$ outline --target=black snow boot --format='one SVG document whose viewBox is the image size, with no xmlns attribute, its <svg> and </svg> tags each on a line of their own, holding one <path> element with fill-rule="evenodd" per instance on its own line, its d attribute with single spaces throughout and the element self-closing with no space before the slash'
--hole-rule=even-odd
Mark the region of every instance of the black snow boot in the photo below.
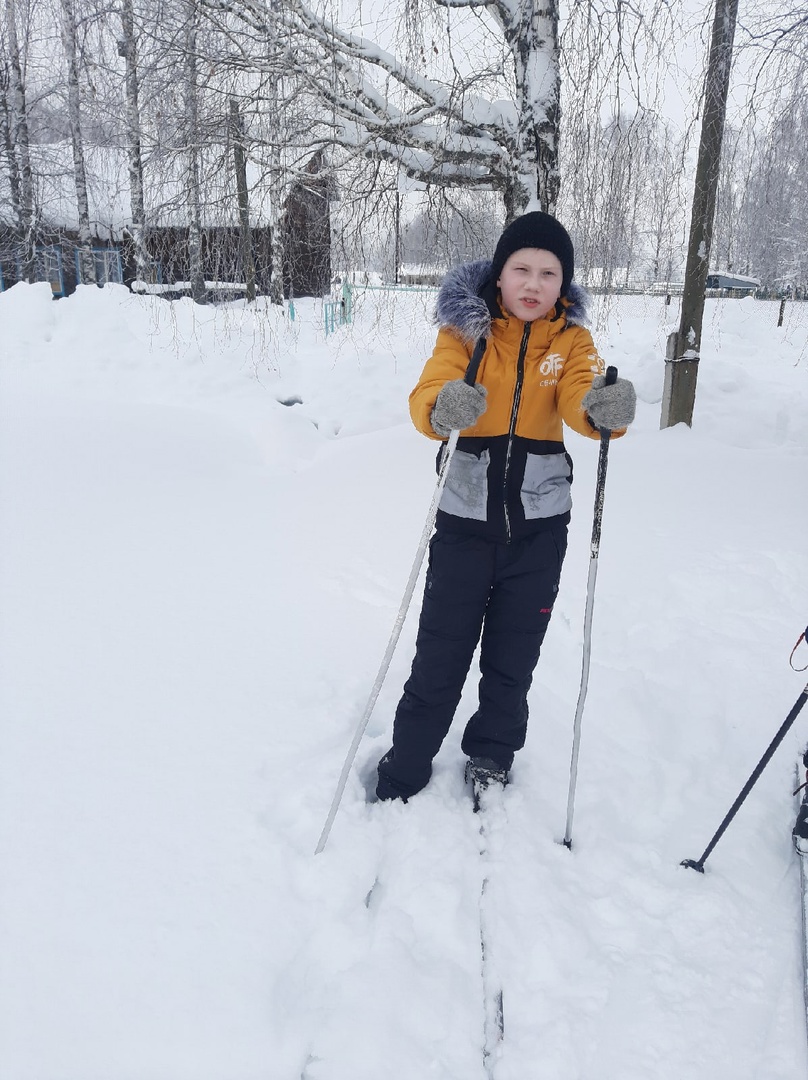
<svg viewBox="0 0 808 1080">
<path fill-rule="evenodd" d="M 798 853 L 802 856 L 808 856 L 808 797 L 804 796 L 799 808 L 798 815 L 792 833 L 793 842 Z"/>
<path fill-rule="evenodd" d="M 485 757 L 472 757 L 467 760 L 465 768 L 465 782 L 471 785 L 475 812 L 479 812 L 481 795 L 492 785 L 497 785 L 503 789 L 509 781 L 509 770 L 503 767 L 493 760 Z"/>
</svg>

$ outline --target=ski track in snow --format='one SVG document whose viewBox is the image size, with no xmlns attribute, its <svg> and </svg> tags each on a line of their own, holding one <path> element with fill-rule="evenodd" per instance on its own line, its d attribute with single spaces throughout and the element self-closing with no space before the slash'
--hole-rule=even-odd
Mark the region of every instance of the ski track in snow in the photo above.
<svg viewBox="0 0 808 1080">
<path fill-rule="evenodd" d="M 615 300 L 597 342 L 639 390 L 638 423 L 610 452 L 592 648 L 571 853 L 562 846 L 572 722 L 578 690 L 597 443 L 568 436 L 575 472 L 573 524 L 558 604 L 533 685 L 529 736 L 493 825 L 485 864 L 462 775 L 459 728 L 475 706 L 473 674 L 428 788 L 408 805 L 366 805 L 363 778 L 388 746 L 391 718 L 412 657 L 418 606 L 416 598 L 324 853 L 312 856 L 348 746 L 382 657 L 432 494 L 435 447 L 410 429 L 405 400 L 431 344 L 427 297 L 364 298 L 354 326 L 323 339 L 319 304 L 301 300 L 293 326 L 270 309 L 206 309 L 88 288 L 54 305 L 47 286 L 17 286 L 0 297 L 0 866 L 0 1077 L 17 1080 L 484 1080 L 479 898 L 483 872 L 489 873 L 492 963 L 505 991 L 505 1036 L 492 1064 L 496 1080 L 794 1080 L 808 1071 L 801 979 L 798 872 L 790 845 L 793 762 L 808 733 L 802 716 L 699 876 L 678 864 L 699 855 L 805 683 L 786 664 L 806 617 L 808 305 L 795 305 L 775 340 L 776 304 L 709 301 L 694 429 L 658 430 L 667 311 L 650 297 Z"/>
</svg>

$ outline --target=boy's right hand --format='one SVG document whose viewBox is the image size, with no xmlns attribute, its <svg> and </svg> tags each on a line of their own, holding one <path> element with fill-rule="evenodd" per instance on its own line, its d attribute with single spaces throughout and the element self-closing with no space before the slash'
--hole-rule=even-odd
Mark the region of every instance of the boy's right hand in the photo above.
<svg viewBox="0 0 808 1080">
<path fill-rule="evenodd" d="M 430 417 L 432 428 L 440 437 L 448 437 L 452 430 L 463 430 L 474 425 L 487 408 L 486 400 L 487 390 L 482 384 L 469 385 L 461 378 L 446 383 L 440 391 Z"/>
</svg>

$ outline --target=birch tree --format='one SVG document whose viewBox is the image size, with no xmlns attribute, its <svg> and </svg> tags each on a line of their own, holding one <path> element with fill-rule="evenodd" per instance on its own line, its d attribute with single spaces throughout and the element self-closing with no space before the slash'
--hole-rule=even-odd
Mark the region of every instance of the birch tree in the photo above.
<svg viewBox="0 0 808 1080">
<path fill-rule="evenodd" d="M 286 260 L 283 229 L 282 225 L 285 181 L 283 162 L 284 153 L 283 122 L 283 57 L 286 43 L 286 34 L 279 34 L 268 42 L 267 66 L 269 75 L 267 109 L 267 147 L 269 155 L 268 172 L 270 203 L 270 221 L 272 252 L 269 282 L 270 301 L 278 306 L 283 304 L 285 293 L 284 275 Z M 271 10 L 276 28 L 281 29 L 281 21 L 278 16 L 279 4 L 272 1 Z"/>
<path fill-rule="evenodd" d="M 217 83 L 211 97 L 226 91 L 229 102 L 237 101 L 240 120 L 240 143 L 261 178 L 261 214 L 268 223 L 271 240 L 271 260 L 261 268 L 272 303 L 282 304 L 289 291 L 292 277 L 290 261 L 294 253 L 285 249 L 289 224 L 288 203 L 291 192 L 298 186 L 319 185 L 325 174 L 318 171 L 319 181 L 312 181 L 311 161 L 324 162 L 323 150 L 333 151 L 333 126 L 319 101 L 304 87 L 300 72 L 312 70 L 312 52 L 304 38 L 294 36 L 282 14 L 286 5 L 277 0 L 262 3 L 256 16 L 250 4 L 236 16 L 227 3 L 211 5 L 204 0 L 200 9 L 206 13 L 207 28 L 216 44 Z M 330 166 L 323 165 L 324 173 L 330 173 Z"/>
<path fill-rule="evenodd" d="M 0 149 L 5 160 L 5 167 L 8 180 L 11 212 L 16 232 L 21 233 L 22 210 L 21 181 L 19 164 L 12 137 L 12 123 L 9 93 L 9 73 L 7 61 L 3 58 L 0 68 Z"/>
<path fill-rule="evenodd" d="M 808 84 L 808 2 L 802 1 L 764 7 L 754 20 L 746 19 L 740 29 L 739 49 L 745 62 L 753 67 L 747 123 L 755 126 L 748 139 L 755 142 L 744 171 L 734 182 L 743 189 L 745 257 L 748 265 L 771 292 L 808 297 L 808 111 L 805 89 Z"/>
<path fill-rule="evenodd" d="M 678 262 L 685 225 L 685 200 L 682 194 L 685 176 L 684 163 L 686 151 L 686 137 L 675 133 L 671 125 L 665 122 L 659 126 L 657 138 L 652 152 L 651 173 L 648 179 L 647 194 L 648 198 L 646 220 L 651 260 L 651 276 L 653 281 L 671 283 Z"/>
<path fill-rule="evenodd" d="M 774 115 L 767 131 L 758 139 L 746 189 L 746 208 L 748 263 L 769 289 L 787 295 L 803 295 L 808 286 L 808 103 L 801 88 L 795 87 Z"/>
<path fill-rule="evenodd" d="M 81 281 L 86 284 L 95 283 L 96 279 L 92 247 L 87 180 L 81 119 L 81 92 L 79 82 L 79 62 L 76 27 L 76 19 L 73 0 L 61 0 L 61 36 L 67 70 L 67 93 L 73 167 L 73 176 L 75 187 L 78 223 L 78 247 Z"/>
<path fill-rule="evenodd" d="M 125 93 L 125 139 L 127 151 L 131 214 L 131 233 L 135 259 L 135 272 L 139 280 L 146 281 L 149 277 L 149 261 L 145 241 L 145 227 L 146 221 L 140 109 L 139 95 L 140 91 L 137 42 L 136 38 L 133 0 L 121 0 L 120 14 L 122 35 L 118 43 L 118 54 L 124 59 L 125 67 L 124 79 Z"/>
<path fill-rule="evenodd" d="M 548 210 L 555 209 L 559 191 L 558 148 L 560 89 L 558 46 L 558 0 L 435 0 L 450 20 L 454 12 L 482 14 L 498 29 L 506 54 L 485 60 L 466 75 L 449 56 L 449 69 L 443 77 L 425 75 L 416 64 L 402 60 L 367 39 L 343 29 L 299 0 L 288 0 L 274 9 L 262 0 L 202 0 L 209 11 L 227 11 L 270 41 L 289 34 L 301 46 L 288 54 L 291 69 L 309 90 L 332 109 L 336 125 L 330 137 L 347 149 L 390 162 L 412 179 L 435 185 L 495 189 L 501 193 L 508 218 L 517 215 L 531 202 Z M 500 93 L 485 95 L 495 85 Z"/>
<path fill-rule="evenodd" d="M 758 133 L 750 129 L 728 124 L 725 131 L 718 183 L 714 228 L 712 268 L 745 275 L 750 273 L 749 259 L 748 206 L 751 177 Z"/>
<path fill-rule="evenodd" d="M 34 182 L 30 150 L 30 138 L 25 87 L 17 27 L 16 0 L 5 0 L 6 43 L 8 61 L 4 76 L 4 110 L 7 143 L 6 147 L 19 253 L 21 279 L 31 282 L 35 280 L 34 195 Z"/>
<path fill-rule="evenodd" d="M 199 17 L 198 0 L 185 0 L 185 20 L 183 42 L 183 85 L 186 129 L 187 181 L 186 189 L 189 220 L 188 231 L 188 245 L 191 293 L 196 302 L 203 303 L 205 299 L 205 282 L 202 264 L 201 195 L 200 172 L 200 138 L 198 84 L 199 57 L 197 51 L 197 40 Z"/>
<path fill-rule="evenodd" d="M 234 98 L 230 99 L 230 126 L 233 148 L 239 217 L 241 260 L 246 290 L 246 297 L 249 302 L 256 299 L 256 288 L 255 267 L 253 258 L 249 211 L 249 199 L 246 169 L 246 156 L 244 142 L 245 137 L 243 120 L 239 110 L 238 101 Z"/>
</svg>

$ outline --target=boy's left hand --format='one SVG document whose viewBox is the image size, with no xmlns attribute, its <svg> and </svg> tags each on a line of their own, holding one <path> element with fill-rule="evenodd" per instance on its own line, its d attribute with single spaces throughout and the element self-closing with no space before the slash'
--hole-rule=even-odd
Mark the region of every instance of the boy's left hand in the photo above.
<svg viewBox="0 0 808 1080">
<path fill-rule="evenodd" d="M 625 428 L 634 421 L 636 409 L 636 393 L 633 385 L 629 380 L 618 377 L 613 384 L 605 385 L 605 377 L 600 375 L 594 377 L 591 388 L 583 398 L 582 404 L 596 428 L 612 431 Z"/>
</svg>

